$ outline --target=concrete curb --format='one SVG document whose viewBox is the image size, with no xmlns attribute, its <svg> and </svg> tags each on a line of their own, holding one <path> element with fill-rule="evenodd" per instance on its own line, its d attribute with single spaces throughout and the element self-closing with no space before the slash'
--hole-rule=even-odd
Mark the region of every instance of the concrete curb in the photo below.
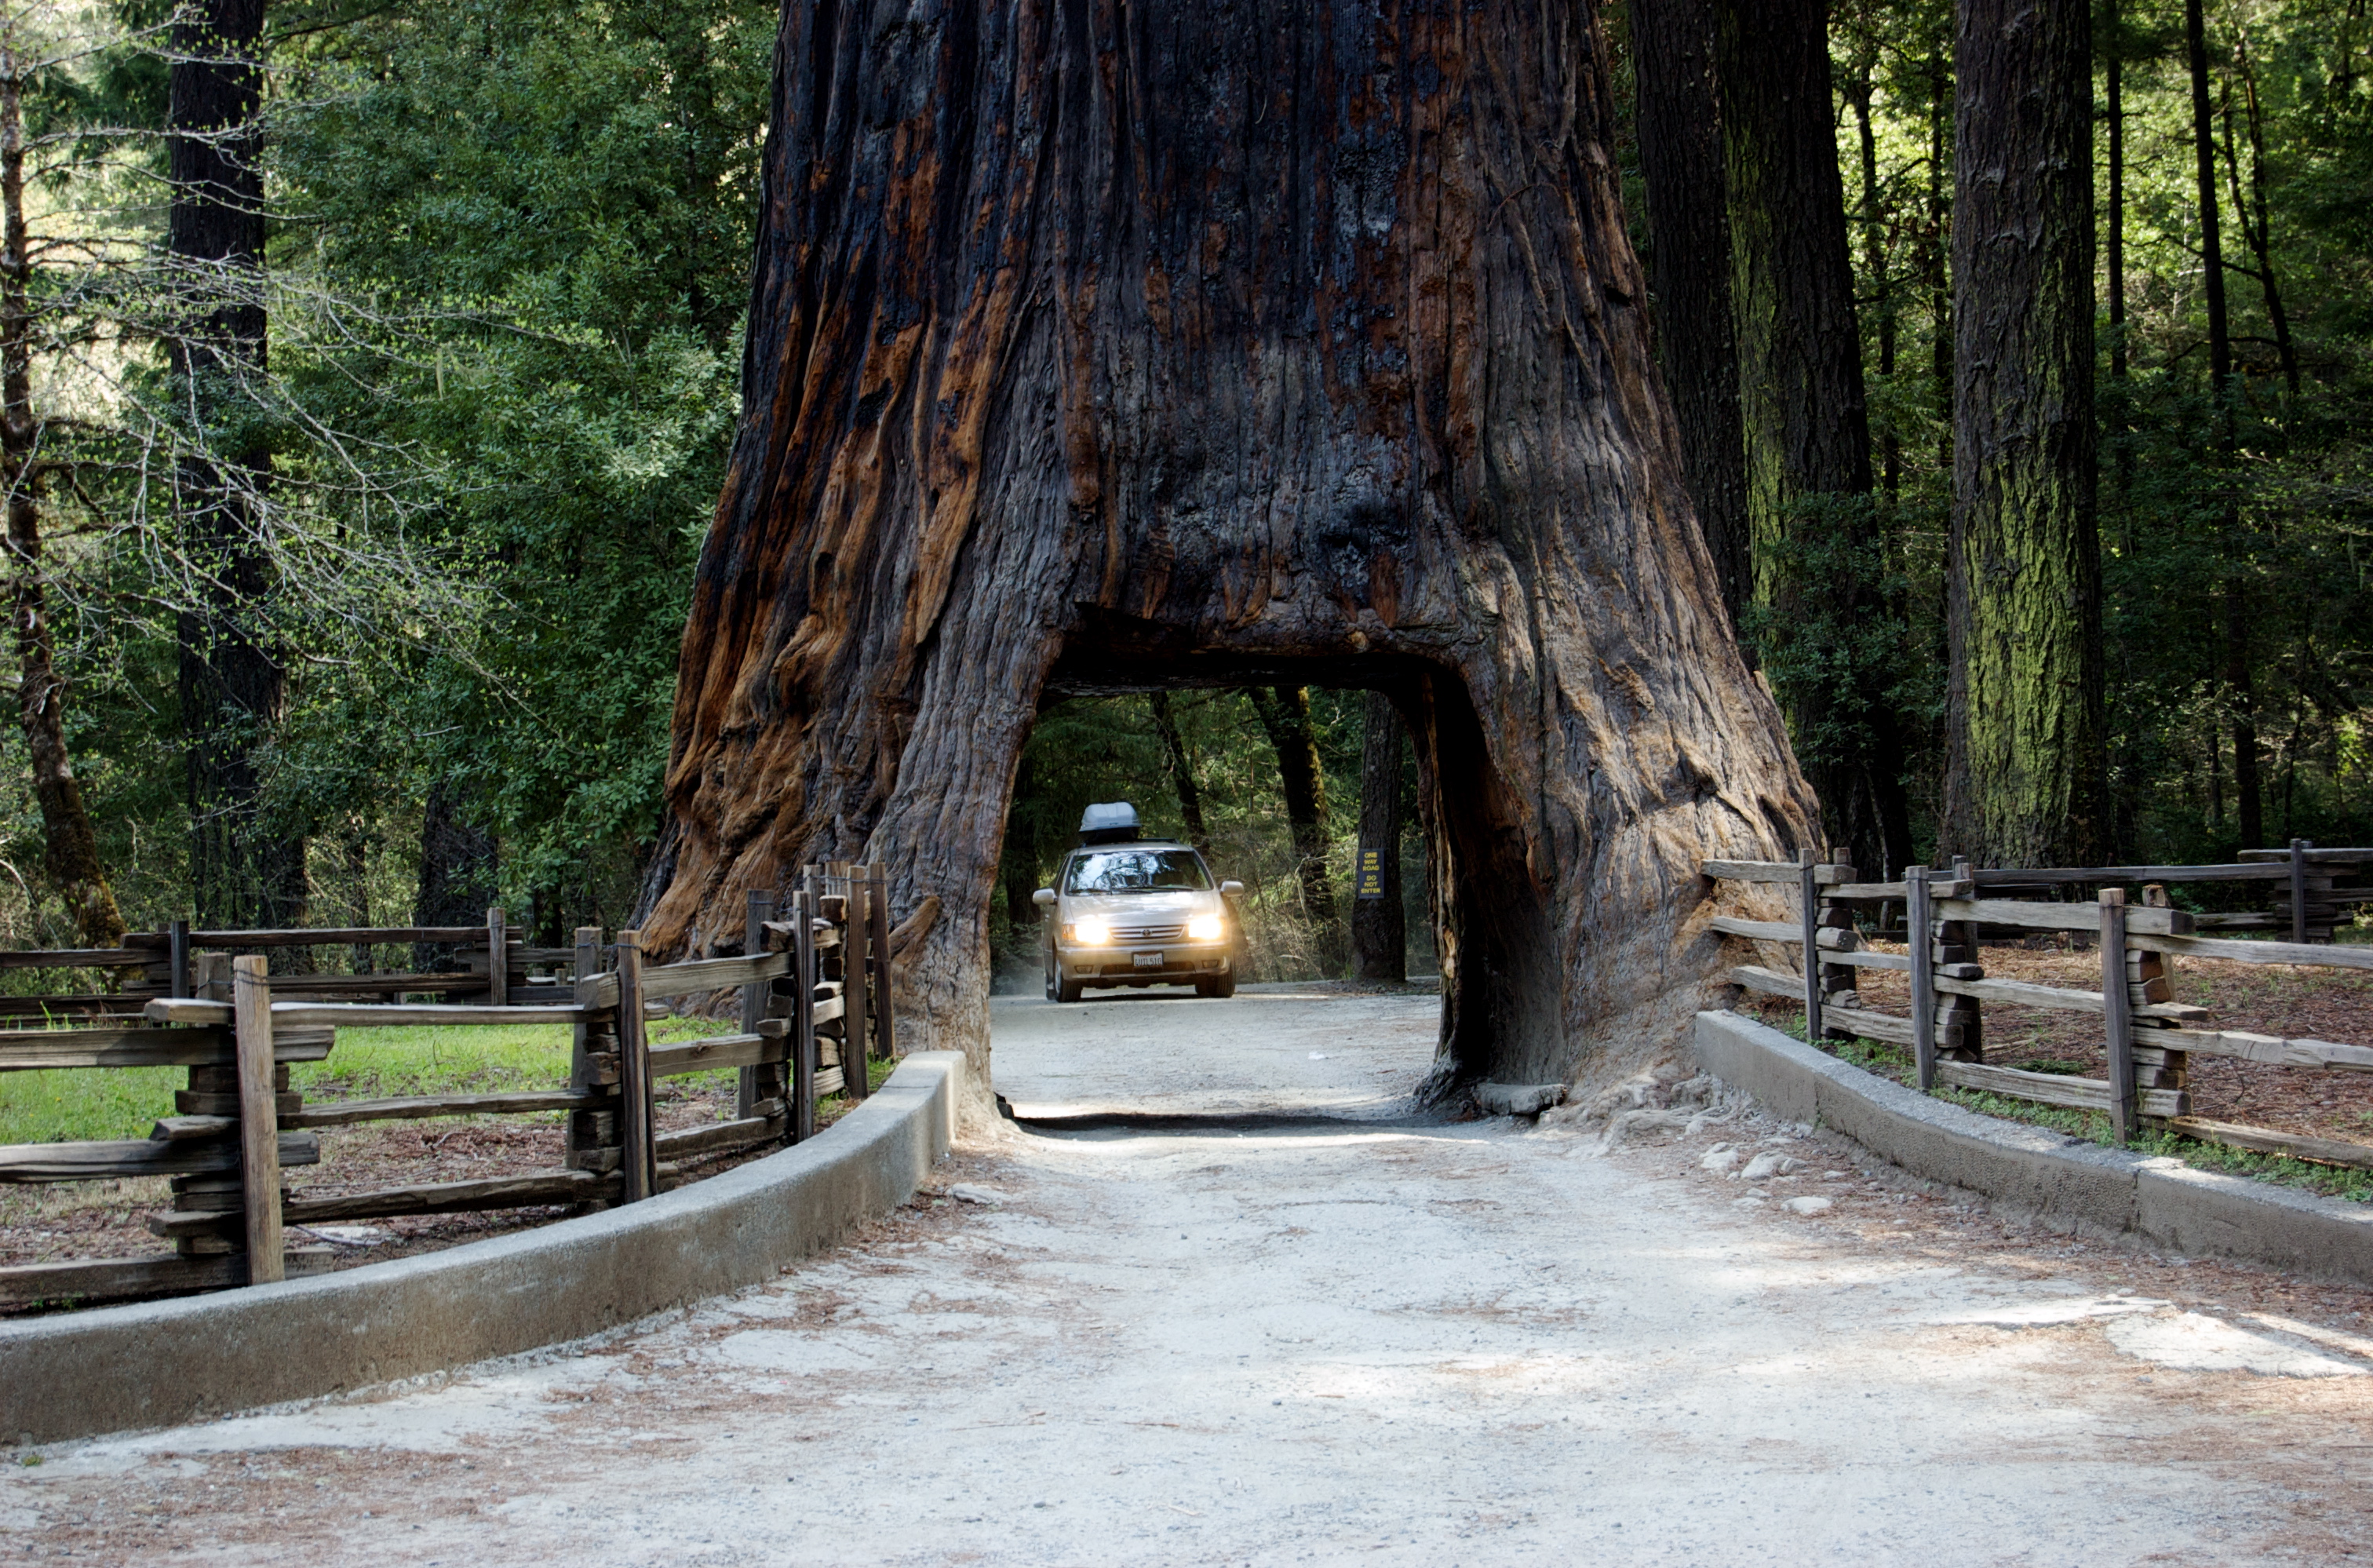
<svg viewBox="0 0 2373 1568">
<path fill-rule="evenodd" d="M 927 1052 L 905 1058 L 884 1086 L 816 1139 L 634 1205 L 448 1250 L 297 1281 L 205 1295 L 104 1308 L 0 1325 L 0 1428 L 46 1442 L 180 1422 L 398 1379 L 582 1337 L 774 1277 L 783 1267 L 907 1199 L 953 1141 L 964 1065 L 963 1052 Z"/>
<path fill-rule="evenodd" d="M 2274 1266 L 2293 1272 L 2356 1284 L 2373 1284 L 2373 1208 L 2185 1165 L 2180 1161 L 2112 1150 L 2033 1126 L 1981 1116 L 1865 1071 L 1736 1012 L 1703 1012 L 1695 1019 L 1694 1055 L 1705 1071 L 1754 1096 L 1779 1116 L 1836 1130 L 1913 1175 L 1966 1188 L 2066 1229 L 2132 1237 L 2184 1256 L 2214 1256 Z"/>
</svg>

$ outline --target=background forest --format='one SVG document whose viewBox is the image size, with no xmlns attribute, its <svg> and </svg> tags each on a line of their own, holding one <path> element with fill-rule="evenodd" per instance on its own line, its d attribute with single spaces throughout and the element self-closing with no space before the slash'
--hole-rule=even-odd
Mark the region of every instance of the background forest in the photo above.
<svg viewBox="0 0 2373 1568">
<path fill-rule="evenodd" d="M 53 947 L 191 915 L 205 924 L 466 921 L 497 898 L 543 939 L 631 919 L 658 818 L 678 635 L 732 427 L 776 7 L 725 0 L 391 0 L 391 4 L 132 0 L 106 6 L 0 5 L 0 193 L 9 209 L 0 320 L 18 721 L 0 741 L 0 941 Z M 2373 843 L 2367 733 L 2373 408 L 2373 32 L 2363 0 L 2120 0 L 2097 6 L 2092 38 L 2090 263 L 2098 620 L 2074 619 L 2098 675 L 2098 735 L 2067 737 L 2068 767 L 2098 775 L 2101 810 L 2033 852 L 2182 861 L 2288 838 Z M 1952 820 L 1956 436 L 1956 18 L 1946 0 L 1753 6 L 1636 0 L 1601 7 L 1626 123 L 1627 215 L 1650 274 L 1666 364 L 1683 411 L 1743 401 L 1736 472 L 1691 468 L 1742 631 L 1832 813 L 1832 836 L 1875 871 L 1976 848 Z M 1036 941 L 1027 900 L 1091 800 L 1127 798 L 1249 885 L 1257 977 L 1342 973 L 1366 707 L 1356 694 L 1257 691 L 1070 700 L 1047 712 L 1023 764 L 996 935 L 1017 956 Z M 1759 409 L 1790 298 L 1827 265 L 1820 244 L 1844 250 L 1824 395 L 1802 401 L 1829 469 L 1776 477 Z M 1430 969 L 1420 840 L 1404 821 L 1413 971 Z M 1288 710 L 1301 704 L 1319 794 L 1289 802 Z M 1827 68 L 1827 111 L 1793 127 L 1770 100 Z"/>
</svg>

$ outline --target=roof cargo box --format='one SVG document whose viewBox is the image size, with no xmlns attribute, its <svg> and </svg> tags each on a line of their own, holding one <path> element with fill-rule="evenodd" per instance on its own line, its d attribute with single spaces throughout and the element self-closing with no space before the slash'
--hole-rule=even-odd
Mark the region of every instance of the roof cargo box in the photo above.
<svg viewBox="0 0 2373 1568">
<path fill-rule="evenodd" d="M 1082 814 L 1080 834 L 1082 844 L 1098 844 L 1133 841 L 1139 837 L 1139 818 L 1132 804 L 1123 802 L 1090 804 Z"/>
</svg>

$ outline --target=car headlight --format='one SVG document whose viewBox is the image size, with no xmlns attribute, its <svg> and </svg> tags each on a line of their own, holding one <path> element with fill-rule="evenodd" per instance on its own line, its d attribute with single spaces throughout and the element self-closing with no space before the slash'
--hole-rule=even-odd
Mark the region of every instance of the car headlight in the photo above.
<svg viewBox="0 0 2373 1568">
<path fill-rule="evenodd" d="M 1189 939 L 1199 941 L 1213 941 L 1222 936 L 1222 920 L 1217 914 L 1199 914 L 1190 918 L 1186 923 L 1186 933 Z"/>
<path fill-rule="evenodd" d="M 1090 919 L 1078 922 L 1073 928 L 1074 939 L 1082 945 L 1100 946 L 1107 944 L 1111 940 L 1110 926 L 1103 920 Z"/>
</svg>

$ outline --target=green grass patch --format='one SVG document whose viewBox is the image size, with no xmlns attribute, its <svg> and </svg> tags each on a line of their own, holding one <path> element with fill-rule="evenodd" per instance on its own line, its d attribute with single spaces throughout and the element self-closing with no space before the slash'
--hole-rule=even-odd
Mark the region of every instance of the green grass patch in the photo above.
<svg viewBox="0 0 2373 1568">
<path fill-rule="evenodd" d="M 566 1025 L 342 1028 L 329 1059 L 292 1065 L 291 1085 L 314 1102 L 559 1088 L 567 1081 L 571 1033 Z M 158 1118 L 174 1114 L 174 1092 L 186 1084 L 185 1070 L 177 1067 L 0 1072 L 0 1144 L 146 1137 Z M 650 1038 L 659 1043 L 701 1038 L 731 1026 L 699 1019 L 669 1019 L 649 1025 Z M 663 1088 L 731 1086 L 736 1070 L 721 1069 L 664 1081 Z"/>
<path fill-rule="evenodd" d="M 2176 1158 L 2194 1168 L 2216 1171 L 2355 1201 L 2373 1203 L 2373 1173 L 2206 1142 L 2160 1129 L 2148 1129 L 2126 1148 L 2134 1153 Z M 2106 1112 L 2045 1106 L 1991 1093 L 1942 1085 L 1930 1093 L 1935 1097 L 1980 1114 L 2040 1127 L 2106 1147 L 2115 1145 L 2110 1118 Z M 1851 1064 L 1911 1087 L 1916 1082 L 1916 1067 L 1910 1050 L 1891 1044 L 1859 1039 L 1822 1042 L 1820 1048 Z M 1790 1023 L 1763 1022 L 1799 1041 L 1806 1039 L 1802 1016 Z M 2017 1064 L 2031 1071 L 2074 1071 L 2074 1067 L 2030 1061 Z"/>
</svg>

